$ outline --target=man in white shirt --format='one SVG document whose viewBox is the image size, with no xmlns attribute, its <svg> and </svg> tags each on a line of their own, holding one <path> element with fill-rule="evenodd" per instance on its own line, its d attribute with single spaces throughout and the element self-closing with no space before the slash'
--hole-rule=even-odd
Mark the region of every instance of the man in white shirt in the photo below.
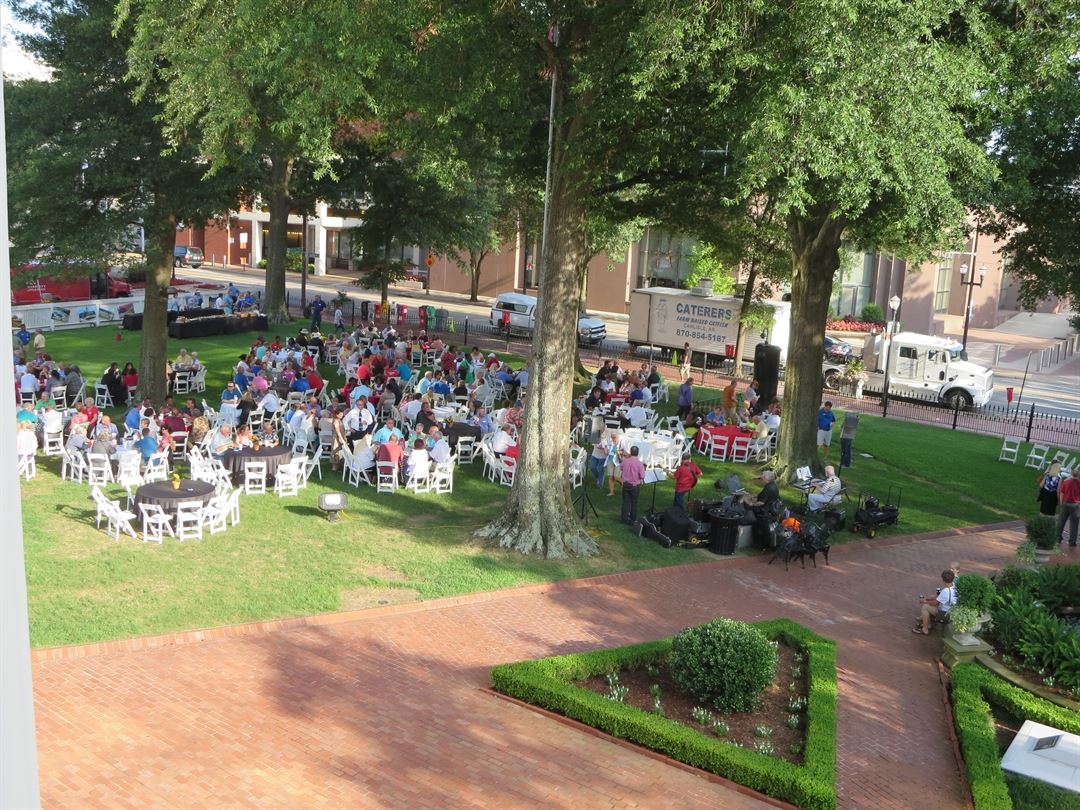
<svg viewBox="0 0 1080 810">
<path fill-rule="evenodd" d="M 506 453 L 509 448 L 518 444 L 504 429 L 500 428 L 494 434 L 492 440 L 492 448 L 493 452 L 499 455 Z"/>
<path fill-rule="evenodd" d="M 273 389 L 269 389 L 262 398 L 259 403 L 267 415 L 273 415 L 280 407 L 280 401 Z"/>
<path fill-rule="evenodd" d="M 426 394 L 433 382 L 433 371 L 426 371 L 424 376 L 417 385 L 416 390 L 422 396 Z"/>
<path fill-rule="evenodd" d="M 27 370 L 26 369 L 20 378 L 20 391 L 24 393 L 36 394 L 39 389 L 39 385 L 38 378 Z"/>
<path fill-rule="evenodd" d="M 767 428 L 774 431 L 779 429 L 781 420 L 778 403 L 770 403 L 764 416 L 764 422 Z"/>
<path fill-rule="evenodd" d="M 648 410 L 639 404 L 635 404 L 626 411 L 626 420 L 629 424 L 629 426 L 637 428 L 642 426 L 648 417 Z"/>
<path fill-rule="evenodd" d="M 42 415 L 42 429 L 44 433 L 51 434 L 62 433 L 63 429 L 63 415 L 51 405 L 47 405 Z"/>
<path fill-rule="evenodd" d="M 416 419 L 417 415 L 420 411 L 422 406 L 422 400 L 420 395 L 415 395 L 412 399 L 403 405 L 401 409 L 402 416 L 410 423 L 414 423 Z"/>
<path fill-rule="evenodd" d="M 921 613 L 919 623 L 913 628 L 912 632 L 925 635 L 930 635 L 930 627 L 931 617 L 947 614 L 955 605 L 957 600 L 956 591 L 954 584 L 955 574 L 953 570 L 947 569 L 941 575 L 944 586 L 940 589 L 935 597 L 920 597 Z"/>
<path fill-rule="evenodd" d="M 292 431 L 294 436 L 298 438 L 305 435 L 305 413 L 298 403 L 294 403 L 292 408 L 288 417 L 288 423 Z"/>
<path fill-rule="evenodd" d="M 433 427 L 430 432 L 430 437 L 434 442 L 428 452 L 431 460 L 437 463 L 442 463 L 448 461 L 451 455 L 451 451 L 448 441 L 442 435 L 439 427 Z"/>
<path fill-rule="evenodd" d="M 815 511 L 827 506 L 839 493 L 842 486 L 840 479 L 836 476 L 834 466 L 826 466 L 824 470 L 825 480 L 821 483 L 814 486 L 807 496 L 809 509 Z"/>
</svg>

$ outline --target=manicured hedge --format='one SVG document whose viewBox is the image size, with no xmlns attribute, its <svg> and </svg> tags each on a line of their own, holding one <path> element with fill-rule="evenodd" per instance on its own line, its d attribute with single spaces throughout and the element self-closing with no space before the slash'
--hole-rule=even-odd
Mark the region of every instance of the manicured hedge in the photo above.
<svg viewBox="0 0 1080 810">
<path fill-rule="evenodd" d="M 755 623 L 768 637 L 805 650 L 807 656 L 808 696 L 804 765 L 800 766 L 722 741 L 658 715 L 651 714 L 574 685 L 573 681 L 607 673 L 612 669 L 639 668 L 669 653 L 671 639 L 630 646 L 503 665 L 493 668 L 490 679 L 496 690 L 561 714 L 689 764 L 717 774 L 758 791 L 812 810 L 832 810 L 836 805 L 836 660 L 834 643 L 789 620 L 779 619 Z"/>
<path fill-rule="evenodd" d="M 1018 718 L 1028 719 L 1080 735 L 1080 714 L 1067 710 L 1007 682 L 975 663 L 963 663 L 952 669 L 952 702 L 955 722 L 976 810 L 1008 810 L 1013 807 L 1000 760 L 989 701 Z"/>
</svg>

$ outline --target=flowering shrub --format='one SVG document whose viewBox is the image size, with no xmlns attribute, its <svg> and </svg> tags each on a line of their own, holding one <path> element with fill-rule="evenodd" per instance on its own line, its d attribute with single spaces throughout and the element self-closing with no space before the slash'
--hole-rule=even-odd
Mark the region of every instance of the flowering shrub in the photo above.
<svg viewBox="0 0 1080 810">
<path fill-rule="evenodd" d="M 841 319 L 827 320 L 826 331 L 849 332 L 861 332 L 876 333 L 882 331 L 882 325 L 868 321 Z"/>
</svg>

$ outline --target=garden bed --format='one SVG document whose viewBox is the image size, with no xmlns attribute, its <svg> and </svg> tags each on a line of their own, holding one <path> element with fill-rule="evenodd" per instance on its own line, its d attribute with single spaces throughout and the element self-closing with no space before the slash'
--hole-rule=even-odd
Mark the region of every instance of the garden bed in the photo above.
<svg viewBox="0 0 1080 810">
<path fill-rule="evenodd" d="M 952 669 L 951 693 L 955 723 L 976 810 L 998 810 L 1016 807 L 1038 807 L 1073 808 L 1076 796 L 1040 782 L 1006 773 L 1000 766 L 1001 755 L 1024 720 L 1028 719 L 1073 733 L 1080 733 L 1080 714 L 1067 710 L 1008 683 L 977 664 L 963 662 Z"/>
<path fill-rule="evenodd" d="M 708 719 L 703 719 L 701 702 L 681 691 L 666 668 L 650 669 L 646 666 L 620 670 L 617 674 L 620 685 L 628 689 L 623 702 L 651 714 L 654 710 L 654 687 L 658 687 L 663 716 L 679 724 L 752 750 L 770 750 L 773 756 L 797 764 L 803 763 L 805 724 L 799 702 L 807 699 L 805 655 L 801 650 L 782 642 L 778 645 L 778 663 L 774 680 L 761 696 L 759 708 L 752 712 L 723 712 L 708 710 Z M 606 698 L 611 692 L 607 675 L 596 675 L 574 683 Z"/>
<path fill-rule="evenodd" d="M 678 761 L 722 776 L 752 789 L 806 808 L 835 808 L 835 774 L 836 671 L 834 643 L 789 620 L 773 620 L 754 624 L 769 638 L 805 654 L 804 668 L 806 707 L 801 713 L 800 732 L 804 741 L 801 764 L 775 755 L 778 745 L 773 741 L 774 755 L 767 755 L 706 732 L 691 716 L 689 724 L 648 711 L 652 704 L 646 668 L 666 659 L 671 650 L 671 639 L 619 648 L 502 665 L 491 670 L 491 681 L 496 690 L 666 755 Z M 608 698 L 606 674 L 613 671 L 627 673 L 646 672 L 636 692 L 643 686 L 648 697 L 646 708 Z M 661 700 L 672 703 L 664 712 L 676 713 L 673 682 L 666 691 L 661 681 Z M 776 671 L 789 680 L 794 658 L 781 662 Z M 776 736 L 780 725 L 787 731 L 785 710 L 783 722 L 770 723 Z M 692 712 L 696 705 L 681 705 L 680 711 Z M 763 723 L 761 719 L 748 721 L 753 727 Z"/>
</svg>

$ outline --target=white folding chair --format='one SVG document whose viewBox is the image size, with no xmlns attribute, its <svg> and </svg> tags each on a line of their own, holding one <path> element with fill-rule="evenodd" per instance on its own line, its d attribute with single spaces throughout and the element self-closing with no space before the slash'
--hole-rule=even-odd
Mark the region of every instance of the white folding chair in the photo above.
<svg viewBox="0 0 1080 810">
<path fill-rule="evenodd" d="M 36 456 L 33 454 L 18 455 L 18 474 L 24 477 L 27 482 L 36 476 Z"/>
<path fill-rule="evenodd" d="M 320 482 L 323 479 L 321 465 L 324 451 L 320 444 L 308 460 L 307 458 L 304 473 L 304 483 L 306 484 L 312 472 L 317 470 Z"/>
<path fill-rule="evenodd" d="M 238 525 L 240 521 L 240 499 L 241 489 L 235 489 L 228 495 L 227 508 L 230 522 L 232 526 Z"/>
<path fill-rule="evenodd" d="M 453 477 L 456 464 L 454 457 L 444 462 L 436 463 L 430 477 L 430 491 L 439 494 L 450 494 L 453 490 Z"/>
<path fill-rule="evenodd" d="M 96 486 L 91 486 L 91 497 L 95 504 L 96 511 L 96 515 L 95 519 L 97 528 L 100 528 L 101 519 L 107 515 L 109 502 L 100 488 Z"/>
<path fill-rule="evenodd" d="M 104 454 L 99 454 L 91 453 L 87 455 L 88 467 L 88 482 L 93 485 L 101 485 L 113 482 L 114 478 L 109 457 Z"/>
<path fill-rule="evenodd" d="M 212 535 L 227 530 L 228 506 L 228 495 L 217 494 L 202 507 L 200 514 L 203 528 Z"/>
<path fill-rule="evenodd" d="M 44 452 L 46 456 L 55 456 L 62 455 L 64 451 L 63 446 L 63 432 L 57 432 L 51 433 L 49 432 L 43 432 L 44 444 Z"/>
<path fill-rule="evenodd" d="M 161 451 L 151 455 L 148 461 L 146 462 L 143 476 L 144 482 L 164 481 L 168 479 L 169 469 L 167 452 Z"/>
<path fill-rule="evenodd" d="M 409 475 L 406 482 L 405 487 L 417 494 L 430 492 L 431 486 L 430 463 L 427 462 L 414 468 Z"/>
<path fill-rule="evenodd" d="M 1025 467 L 1039 470 L 1043 470 L 1046 465 L 1046 457 L 1050 449 L 1048 446 L 1040 444 L 1034 444 L 1025 462 Z"/>
<path fill-rule="evenodd" d="M 185 431 L 175 431 L 170 434 L 175 447 L 173 454 L 174 458 L 186 459 L 188 454 L 187 445 L 189 436 L 189 432 Z"/>
<path fill-rule="evenodd" d="M 121 509 L 118 501 L 107 501 L 107 506 L 103 508 L 108 521 L 108 530 L 118 543 L 121 530 L 137 540 L 138 536 L 130 522 L 138 517 L 132 512 Z"/>
<path fill-rule="evenodd" d="M 173 536 L 172 519 L 158 504 L 138 504 L 142 518 L 143 538 L 144 542 L 154 541 L 159 543 L 163 543 L 165 535 Z"/>
<path fill-rule="evenodd" d="M 25 406 L 33 406 L 37 398 L 37 394 L 32 391 L 24 391 L 20 390 L 18 397 L 19 404 Z"/>
<path fill-rule="evenodd" d="M 267 466 L 265 461 L 245 460 L 243 466 L 243 492 L 248 495 L 266 494 Z"/>
<path fill-rule="evenodd" d="M 298 495 L 300 481 L 302 474 L 295 462 L 291 462 L 279 465 L 275 474 L 274 492 L 280 497 L 294 497 Z"/>
<path fill-rule="evenodd" d="M 192 388 L 192 379 L 190 371 L 176 371 L 173 383 L 173 390 L 175 394 L 185 394 L 190 392 Z"/>
<path fill-rule="evenodd" d="M 1064 467 L 1065 463 L 1068 459 L 1068 452 L 1059 450 L 1045 463 L 1047 468 L 1056 463 L 1060 464 Z"/>
<path fill-rule="evenodd" d="M 516 470 L 517 459 L 505 455 L 498 459 L 498 484 L 505 486 L 513 486 Z"/>
<path fill-rule="evenodd" d="M 65 387 L 52 388 L 50 394 L 55 404 L 56 409 L 60 411 L 66 410 L 68 406 L 67 397 L 67 392 Z"/>
<path fill-rule="evenodd" d="M 191 378 L 191 389 L 197 392 L 206 392 L 206 375 L 207 371 L 205 366 L 203 366 L 198 369 L 193 378 Z"/>
<path fill-rule="evenodd" d="M 94 401 L 95 406 L 99 408 L 113 408 L 114 404 L 108 387 L 98 382 L 94 387 L 95 394 Z"/>
<path fill-rule="evenodd" d="M 190 539 L 203 539 L 203 504 L 198 501 L 187 501 L 178 504 L 175 524 L 177 540 L 182 541 Z"/>
<path fill-rule="evenodd" d="M 731 443 L 730 461 L 734 463 L 747 463 L 749 459 L 750 447 L 750 437 L 739 436 L 733 439 Z"/>
<path fill-rule="evenodd" d="M 697 447 L 699 453 L 706 456 L 711 457 L 713 448 L 714 440 L 711 433 L 703 429 L 699 429 L 701 437 Z"/>
<path fill-rule="evenodd" d="M 376 464 L 377 477 L 376 482 L 376 488 L 377 492 L 382 493 L 386 492 L 393 493 L 397 491 L 398 485 L 398 466 L 395 462 L 383 461 Z"/>
<path fill-rule="evenodd" d="M 1021 444 L 1020 439 L 1008 438 L 1004 438 L 1001 449 L 999 453 L 999 461 L 1007 461 L 1015 464 L 1018 459 L 1018 454 Z"/>
<path fill-rule="evenodd" d="M 722 435 L 711 437 L 709 444 L 710 449 L 708 455 L 709 460 L 723 462 L 727 461 L 729 452 L 732 448 L 731 437 Z"/>
<path fill-rule="evenodd" d="M 77 451 L 64 451 L 61 474 L 63 479 L 71 480 L 82 483 L 84 478 L 88 473 L 87 465 L 83 456 Z"/>
</svg>

